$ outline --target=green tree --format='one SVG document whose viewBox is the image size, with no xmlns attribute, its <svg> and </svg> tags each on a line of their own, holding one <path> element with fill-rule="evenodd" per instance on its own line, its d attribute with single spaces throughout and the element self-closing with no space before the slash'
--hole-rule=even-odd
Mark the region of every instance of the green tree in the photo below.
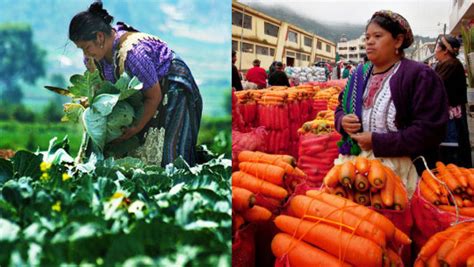
<svg viewBox="0 0 474 267">
<path fill-rule="evenodd" d="M 17 81 L 22 80 L 27 83 L 32 84 L 40 77 L 45 75 L 45 58 L 46 52 L 33 43 L 33 32 L 30 25 L 24 24 L 0 24 L 0 83 L 3 87 L 2 98 L 4 102 L 13 103 L 21 103 L 23 95 Z"/>
</svg>

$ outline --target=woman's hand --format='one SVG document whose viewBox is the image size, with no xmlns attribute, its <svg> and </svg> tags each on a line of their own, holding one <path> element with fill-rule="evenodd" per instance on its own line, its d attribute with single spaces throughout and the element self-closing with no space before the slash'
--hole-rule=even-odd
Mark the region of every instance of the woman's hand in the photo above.
<svg viewBox="0 0 474 267">
<path fill-rule="evenodd" d="M 367 151 L 372 150 L 372 133 L 370 132 L 363 132 L 361 133 L 351 134 L 350 136 L 353 140 L 357 142 L 359 146 L 362 150 Z"/>
<path fill-rule="evenodd" d="M 343 116 L 341 124 L 344 131 L 350 135 L 355 133 L 361 129 L 361 124 L 358 117 L 354 114 L 348 114 L 344 116 Z"/>
<path fill-rule="evenodd" d="M 125 128 L 123 131 L 123 135 L 111 141 L 111 143 L 113 143 L 115 144 L 123 142 L 129 139 L 141 131 L 142 129 L 136 126 L 131 126 L 133 127 Z"/>
</svg>

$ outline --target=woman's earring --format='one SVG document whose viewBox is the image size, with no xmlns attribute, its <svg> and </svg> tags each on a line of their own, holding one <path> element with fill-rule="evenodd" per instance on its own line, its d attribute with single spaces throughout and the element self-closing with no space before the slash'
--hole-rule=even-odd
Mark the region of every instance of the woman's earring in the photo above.
<svg viewBox="0 0 474 267">
<path fill-rule="evenodd" d="M 100 46 L 101 49 L 105 47 L 104 46 L 102 43 Z"/>
<path fill-rule="evenodd" d="M 397 55 L 399 54 L 399 50 L 397 48 L 395 51 L 396 56 Z"/>
</svg>

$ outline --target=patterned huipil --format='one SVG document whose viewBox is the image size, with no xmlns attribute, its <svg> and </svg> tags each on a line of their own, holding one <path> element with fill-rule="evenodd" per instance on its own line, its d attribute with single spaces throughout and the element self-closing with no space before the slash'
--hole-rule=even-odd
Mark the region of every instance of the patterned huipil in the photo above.
<svg viewBox="0 0 474 267">
<path fill-rule="evenodd" d="M 125 71 L 132 77 L 136 76 L 143 84 L 143 90 L 147 90 L 159 81 L 161 87 L 162 99 L 155 114 L 141 132 L 137 134 L 140 140 L 141 146 L 134 151 L 129 152 L 129 156 L 140 157 L 145 163 L 164 166 L 173 161 L 180 155 L 193 167 L 196 160 L 195 150 L 202 112 L 202 100 L 198 88 L 189 68 L 165 43 L 155 36 L 139 32 L 122 23 L 118 23 L 114 28 L 116 32 L 113 48 L 114 62 L 110 63 L 103 59 L 93 63 L 99 69 L 103 79 L 113 82 Z M 90 60 L 86 65 L 90 65 Z"/>
</svg>

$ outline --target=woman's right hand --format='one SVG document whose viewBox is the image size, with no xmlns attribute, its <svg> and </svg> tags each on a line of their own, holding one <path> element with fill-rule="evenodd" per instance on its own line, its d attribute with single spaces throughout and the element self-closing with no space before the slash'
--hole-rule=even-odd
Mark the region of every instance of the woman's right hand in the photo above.
<svg viewBox="0 0 474 267">
<path fill-rule="evenodd" d="M 346 133 L 351 134 L 353 134 L 357 132 L 361 129 L 361 124 L 358 117 L 354 114 L 348 114 L 343 116 L 341 124 L 342 124 L 342 127 Z"/>
</svg>

